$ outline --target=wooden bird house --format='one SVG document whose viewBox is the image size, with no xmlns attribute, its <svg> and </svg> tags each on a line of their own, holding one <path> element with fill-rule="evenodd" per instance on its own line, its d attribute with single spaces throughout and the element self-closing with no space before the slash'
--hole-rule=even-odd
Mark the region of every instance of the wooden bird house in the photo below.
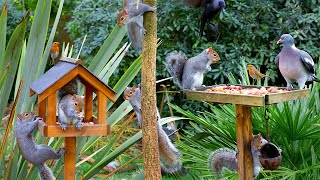
<svg viewBox="0 0 320 180">
<path fill-rule="evenodd" d="M 44 137 L 65 137 L 88 136 L 107 136 L 110 132 L 110 126 L 106 124 L 106 107 L 107 99 L 113 102 L 115 101 L 115 92 L 110 87 L 103 83 L 100 79 L 90 72 L 87 68 L 82 65 L 82 61 L 63 57 L 58 64 L 54 66 L 36 80 L 30 84 L 30 97 L 38 93 L 38 115 L 44 119 L 44 122 L 39 123 L 38 129 Z M 81 131 L 76 129 L 75 125 L 69 125 L 65 131 L 61 129 L 60 125 L 58 123 L 56 114 L 57 110 L 57 90 L 76 78 L 85 86 L 84 91 L 84 120 Z M 93 116 L 93 101 L 94 93 L 96 94 L 97 100 L 97 117 Z"/>
</svg>

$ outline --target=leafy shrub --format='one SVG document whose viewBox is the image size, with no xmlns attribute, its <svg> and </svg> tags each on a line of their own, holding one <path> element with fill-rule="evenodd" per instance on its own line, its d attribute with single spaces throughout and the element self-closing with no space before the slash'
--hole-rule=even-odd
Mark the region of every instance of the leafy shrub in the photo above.
<svg viewBox="0 0 320 180">
<path fill-rule="evenodd" d="M 5 2 L 7 3 L 8 7 L 8 11 L 7 32 L 7 37 L 11 37 L 10 36 L 15 28 L 16 26 L 21 20 L 25 15 L 25 13 L 19 5 L 12 1 L 10 1 L 0 0 L 0 4 L 1 10 Z"/>
<path fill-rule="evenodd" d="M 116 22 L 117 12 L 122 3 L 120 0 L 116 1 L 112 0 L 99 0 L 95 1 L 87 0 L 82 1 L 77 1 L 73 10 L 72 11 L 72 16 L 73 20 L 67 23 L 67 29 L 71 36 L 74 41 L 75 48 L 75 52 L 78 53 L 84 36 L 87 34 L 86 42 L 81 52 L 81 55 L 87 57 L 93 57 L 97 52 L 100 47 L 106 38 L 111 32 Z"/>
<path fill-rule="evenodd" d="M 218 24 L 220 30 L 217 32 L 206 31 L 205 37 L 199 38 L 199 19 L 203 8 L 192 8 L 184 5 L 182 0 L 178 1 L 174 0 L 158 0 L 157 10 L 158 22 L 158 37 L 164 41 L 158 48 L 157 67 L 157 75 L 158 79 L 169 76 L 164 65 L 164 59 L 166 54 L 173 50 L 180 50 L 186 53 L 189 58 L 198 54 L 204 49 L 210 46 L 219 53 L 221 60 L 218 64 L 213 66 L 213 71 L 207 74 L 205 84 L 227 83 L 227 75 L 230 71 L 235 74 L 236 78 L 240 76 L 238 73 L 240 68 L 239 63 L 241 57 L 244 57 L 246 61 L 262 67 L 263 73 L 267 69 L 273 70 L 271 74 L 273 81 L 277 76 L 273 60 L 280 50 L 280 46 L 276 46 L 276 42 L 282 33 L 291 33 L 296 39 L 296 45 L 302 49 L 307 50 L 316 60 L 320 53 L 317 49 L 320 45 L 319 35 L 317 31 L 320 27 L 320 8 L 317 1 L 313 0 L 301 1 L 297 0 L 259 1 L 232 0 L 228 1 L 226 11 L 213 19 L 213 23 Z M 116 23 L 116 12 L 122 8 L 122 3 L 120 0 L 114 1 L 107 0 L 91 1 L 86 0 L 84 1 L 79 1 L 73 11 L 73 16 L 74 20 L 68 24 L 67 29 L 75 40 L 75 47 L 80 48 L 81 38 L 88 33 L 87 46 L 84 47 L 83 54 L 92 55 L 96 52 L 96 48 L 101 44 L 113 25 Z M 120 71 L 126 69 L 127 65 L 122 65 Z M 278 84 L 284 81 L 276 82 Z"/>
</svg>

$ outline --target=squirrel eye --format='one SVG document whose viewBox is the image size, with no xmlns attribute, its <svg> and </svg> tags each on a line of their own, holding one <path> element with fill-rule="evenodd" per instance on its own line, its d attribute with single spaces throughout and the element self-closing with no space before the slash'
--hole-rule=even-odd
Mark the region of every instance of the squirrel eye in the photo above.
<svg viewBox="0 0 320 180">
<path fill-rule="evenodd" d="M 217 56 L 215 53 L 214 56 Z"/>
<path fill-rule="evenodd" d="M 78 105 L 76 101 L 74 104 L 76 107 Z"/>
<path fill-rule="evenodd" d="M 122 22 L 124 19 L 124 17 L 121 17 Z"/>
<path fill-rule="evenodd" d="M 129 94 L 132 95 L 133 93 L 133 91 L 130 91 Z"/>
<path fill-rule="evenodd" d="M 29 116 L 29 113 L 26 113 L 25 116 Z"/>
</svg>

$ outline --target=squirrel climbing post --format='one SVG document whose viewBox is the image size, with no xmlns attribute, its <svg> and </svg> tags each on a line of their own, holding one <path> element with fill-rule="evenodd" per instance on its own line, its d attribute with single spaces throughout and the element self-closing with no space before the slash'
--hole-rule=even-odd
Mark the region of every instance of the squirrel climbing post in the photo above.
<svg viewBox="0 0 320 180">
<path fill-rule="evenodd" d="M 153 179 L 161 179 L 161 174 L 159 153 L 157 125 L 157 121 L 153 119 L 157 119 L 156 104 L 156 79 L 155 75 L 156 63 L 157 36 L 156 31 L 157 31 L 156 12 L 145 12 L 144 15 L 144 25 L 146 32 L 143 38 L 143 44 L 142 55 L 143 59 L 142 64 L 142 81 L 141 85 L 142 91 L 142 132 L 143 136 L 142 141 L 143 146 L 144 172 L 146 180 Z M 155 8 L 156 4 L 156 0 L 144 0 L 144 3 Z"/>
</svg>

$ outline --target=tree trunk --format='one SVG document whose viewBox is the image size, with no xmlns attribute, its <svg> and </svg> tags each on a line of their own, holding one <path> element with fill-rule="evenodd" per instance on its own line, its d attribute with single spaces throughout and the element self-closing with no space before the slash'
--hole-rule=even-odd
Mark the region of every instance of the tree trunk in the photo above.
<svg viewBox="0 0 320 180">
<path fill-rule="evenodd" d="M 143 48 L 142 55 L 143 59 L 142 64 L 142 119 L 143 146 L 144 172 L 146 180 L 156 180 L 161 179 L 161 174 L 159 153 L 158 142 L 157 121 L 156 102 L 156 85 L 155 81 L 156 79 L 155 75 L 156 65 L 156 47 L 157 39 L 156 28 L 157 30 L 156 13 L 154 12 L 148 12 L 144 14 L 144 26 L 146 30 L 146 33 L 143 38 Z M 156 6 L 156 0 L 144 0 L 144 4 L 145 3 L 151 6 Z"/>
</svg>

